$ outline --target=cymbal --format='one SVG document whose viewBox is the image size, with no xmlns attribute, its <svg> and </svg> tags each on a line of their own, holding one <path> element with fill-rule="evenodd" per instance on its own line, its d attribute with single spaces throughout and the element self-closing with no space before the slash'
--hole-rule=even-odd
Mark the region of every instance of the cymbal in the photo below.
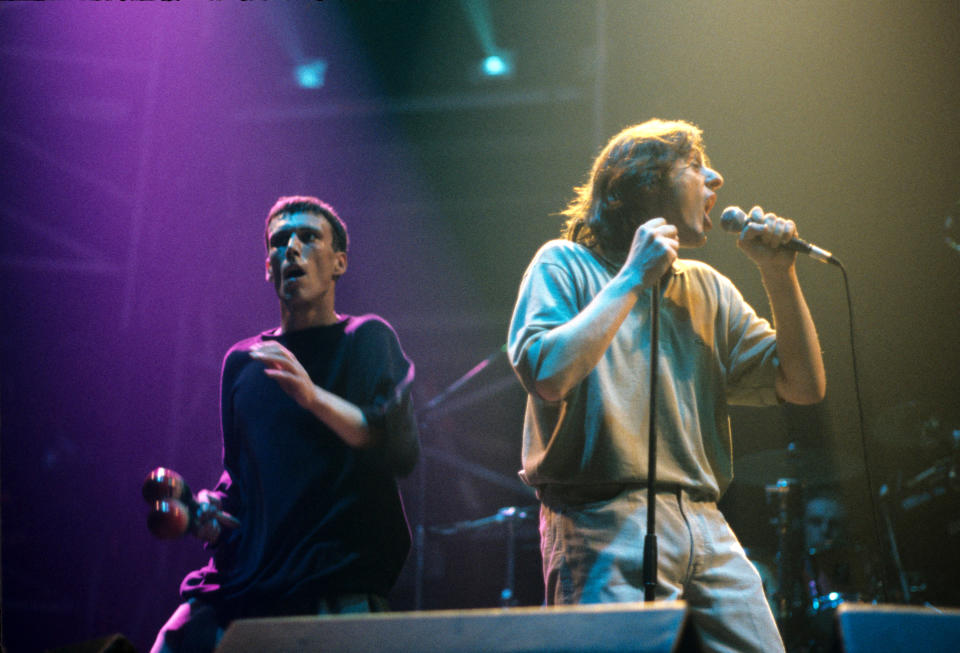
<svg viewBox="0 0 960 653">
<path fill-rule="evenodd" d="M 825 484 L 856 478 L 861 472 L 858 461 L 840 457 L 825 449 L 778 449 L 762 451 L 745 455 L 734 462 L 734 481 L 746 485 L 765 487 L 781 478 L 794 478 L 808 485 Z"/>
</svg>

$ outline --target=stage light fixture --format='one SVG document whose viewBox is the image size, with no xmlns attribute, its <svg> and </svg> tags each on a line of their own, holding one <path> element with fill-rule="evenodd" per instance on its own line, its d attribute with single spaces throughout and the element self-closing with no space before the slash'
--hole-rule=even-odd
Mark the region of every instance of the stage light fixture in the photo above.
<svg viewBox="0 0 960 653">
<path fill-rule="evenodd" d="M 486 77 L 493 78 L 508 78 L 513 76 L 514 70 L 513 56 L 505 52 L 499 52 L 485 57 L 481 62 L 480 66 L 482 74 Z"/>
<path fill-rule="evenodd" d="M 297 66 L 295 69 L 295 76 L 298 84 L 301 88 L 308 89 L 315 89 L 323 87 L 325 82 L 325 75 L 328 65 L 326 61 L 322 59 L 318 59 Z"/>
</svg>

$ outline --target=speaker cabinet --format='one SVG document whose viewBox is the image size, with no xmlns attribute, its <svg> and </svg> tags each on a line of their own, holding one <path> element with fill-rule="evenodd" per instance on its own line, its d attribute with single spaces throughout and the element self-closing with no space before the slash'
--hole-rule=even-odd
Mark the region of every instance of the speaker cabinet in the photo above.
<svg viewBox="0 0 960 653">
<path fill-rule="evenodd" d="M 843 653 L 960 653 L 960 609 L 936 609 L 912 606 L 878 605 L 851 603 L 840 605 L 837 611 L 837 619 L 841 645 Z"/>
<path fill-rule="evenodd" d="M 260 653 L 264 651 L 297 653 L 315 651 L 346 653 L 380 651 L 398 653 L 667 653 L 678 651 L 695 652 L 700 650 L 693 631 L 688 628 L 685 603 L 679 601 L 575 606 L 411 612 L 238 620 L 228 628 L 216 653 Z"/>
<path fill-rule="evenodd" d="M 43 653 L 136 653 L 135 647 L 126 637 L 121 634 L 117 633 L 108 636 L 76 643 L 68 646 L 52 649 L 48 649 Z"/>
</svg>

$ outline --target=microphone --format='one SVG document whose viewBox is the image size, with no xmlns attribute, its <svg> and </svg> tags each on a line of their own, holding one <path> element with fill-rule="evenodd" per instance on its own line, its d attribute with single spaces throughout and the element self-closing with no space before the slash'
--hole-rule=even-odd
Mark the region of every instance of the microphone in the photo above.
<svg viewBox="0 0 960 653">
<path fill-rule="evenodd" d="M 805 254 L 821 262 L 839 265 L 839 261 L 828 251 L 799 238 L 795 237 L 781 247 Z M 741 232 L 747 223 L 751 221 L 748 215 L 739 206 L 729 206 L 722 212 L 720 223 L 723 230 L 736 233 Z"/>
</svg>

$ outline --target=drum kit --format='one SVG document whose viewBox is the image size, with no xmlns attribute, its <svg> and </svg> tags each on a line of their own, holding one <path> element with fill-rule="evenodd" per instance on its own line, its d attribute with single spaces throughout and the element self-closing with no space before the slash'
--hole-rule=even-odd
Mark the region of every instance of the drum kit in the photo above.
<svg viewBox="0 0 960 653">
<path fill-rule="evenodd" d="M 748 548 L 747 554 L 759 572 L 789 652 L 810 653 L 833 650 L 835 609 L 846 602 L 960 605 L 960 466 L 960 429 L 946 430 L 936 418 L 920 422 L 920 433 L 909 434 L 912 447 L 926 441 L 921 454 L 888 457 L 877 473 L 876 498 L 848 511 L 839 487 L 864 486 L 864 464 L 849 462 L 831 469 L 832 454 L 818 449 L 802 450 L 792 443 L 784 450 L 765 451 L 745 456 L 737 462 L 737 482 L 763 488 L 776 541 L 772 557 Z M 850 513 L 859 515 L 865 535 L 856 536 Z M 903 445 L 904 434 L 899 435 L 895 448 Z"/>
</svg>

